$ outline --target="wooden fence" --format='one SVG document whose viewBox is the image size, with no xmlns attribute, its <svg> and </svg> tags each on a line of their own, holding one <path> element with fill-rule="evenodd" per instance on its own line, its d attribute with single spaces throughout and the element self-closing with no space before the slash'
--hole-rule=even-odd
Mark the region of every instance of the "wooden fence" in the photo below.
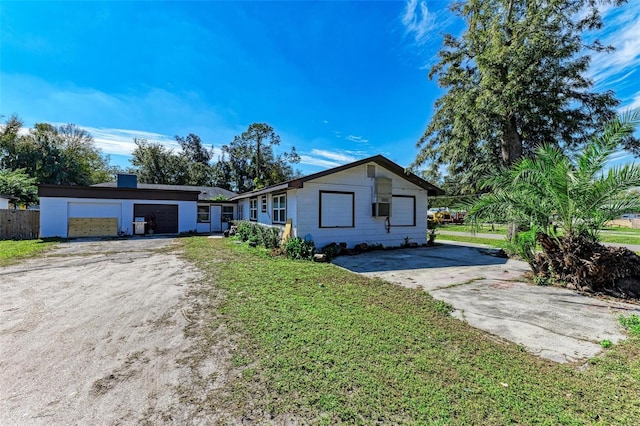
<svg viewBox="0 0 640 426">
<path fill-rule="evenodd" d="M 37 239 L 39 236 L 39 222 L 40 212 L 32 210 L 10 210 L 0 209 L 0 240 L 13 239 Z"/>
</svg>

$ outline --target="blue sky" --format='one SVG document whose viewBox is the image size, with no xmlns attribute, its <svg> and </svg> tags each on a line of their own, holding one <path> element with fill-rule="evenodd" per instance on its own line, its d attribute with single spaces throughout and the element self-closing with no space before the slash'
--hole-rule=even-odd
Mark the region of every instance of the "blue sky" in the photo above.
<svg viewBox="0 0 640 426">
<path fill-rule="evenodd" d="M 435 62 L 444 32 L 459 33 L 461 26 L 446 9 L 449 1 L 303 2 L 254 2 L 10 1 L 0 3 L 0 115 L 18 114 L 29 128 L 36 122 L 74 123 L 90 131 L 103 152 L 111 155 L 112 163 L 126 166 L 135 136 L 175 146 L 173 136 L 195 133 L 207 144 L 219 148 L 254 122 L 268 122 L 282 138 L 282 150 L 295 146 L 303 160 L 296 168 L 306 174 L 380 153 L 407 167 L 417 155 L 415 143 L 422 134 L 433 111 L 433 102 L 442 94 L 435 81 L 427 80 L 428 67 Z M 594 55 L 590 74 L 599 90 L 615 90 L 623 109 L 640 106 L 640 2 L 633 0 L 622 9 L 605 8 L 605 31 L 598 36 L 618 48 L 614 54 Z M 632 157 L 620 152 L 619 159 L 628 160 Z"/>
</svg>

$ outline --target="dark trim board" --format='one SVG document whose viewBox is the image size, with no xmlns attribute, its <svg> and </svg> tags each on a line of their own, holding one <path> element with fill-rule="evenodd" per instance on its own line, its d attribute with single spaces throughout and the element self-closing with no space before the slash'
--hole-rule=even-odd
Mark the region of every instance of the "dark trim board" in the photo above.
<svg viewBox="0 0 640 426">
<path fill-rule="evenodd" d="M 116 199 L 155 200 L 190 201 L 198 201 L 199 191 L 160 190 L 127 188 L 93 187 L 75 186 L 44 185 L 38 186 L 38 197 L 70 198 Z"/>
</svg>

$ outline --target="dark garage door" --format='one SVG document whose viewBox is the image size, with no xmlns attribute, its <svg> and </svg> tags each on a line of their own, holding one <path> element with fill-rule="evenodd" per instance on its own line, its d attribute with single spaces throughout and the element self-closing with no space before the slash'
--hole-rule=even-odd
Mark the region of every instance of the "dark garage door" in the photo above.
<svg viewBox="0 0 640 426">
<path fill-rule="evenodd" d="M 155 216 L 156 226 L 155 234 L 170 233 L 178 233 L 178 205 L 146 204 L 134 204 L 134 217 L 145 217 L 149 215 Z"/>
</svg>

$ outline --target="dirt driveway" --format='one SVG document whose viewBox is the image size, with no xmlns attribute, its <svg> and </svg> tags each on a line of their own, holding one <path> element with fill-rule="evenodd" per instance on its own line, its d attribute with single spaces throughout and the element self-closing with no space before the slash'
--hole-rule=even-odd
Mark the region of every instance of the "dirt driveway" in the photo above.
<svg viewBox="0 0 640 426">
<path fill-rule="evenodd" d="M 167 238 L 139 238 L 113 241 L 82 241 L 63 243 L 43 257 L 0 269 L 0 424 L 6 425 L 179 423 L 191 423 L 187 405 L 178 403 L 176 387 L 189 378 L 189 370 L 180 360 L 184 358 L 193 342 L 185 336 L 184 329 L 192 320 L 190 290 L 199 283 L 200 273 L 175 253 L 175 240 Z M 215 373 L 216 365 L 210 365 L 208 373 Z"/>
<path fill-rule="evenodd" d="M 529 270 L 527 263 L 492 256 L 495 250 L 452 244 L 445 244 L 437 247 L 386 251 L 376 251 L 350 257 L 337 257 L 333 263 L 363 275 L 380 277 L 388 281 L 411 288 L 423 288 L 436 298 L 450 303 L 455 309 L 453 314 L 473 326 L 521 345 L 537 355 L 559 362 L 573 362 L 596 356 L 602 349 L 600 343 L 605 338 L 615 343 L 626 337 L 617 320 L 619 315 L 640 314 L 640 306 L 636 305 L 584 296 L 562 288 L 536 286 L 526 283 L 522 276 Z"/>
</svg>

